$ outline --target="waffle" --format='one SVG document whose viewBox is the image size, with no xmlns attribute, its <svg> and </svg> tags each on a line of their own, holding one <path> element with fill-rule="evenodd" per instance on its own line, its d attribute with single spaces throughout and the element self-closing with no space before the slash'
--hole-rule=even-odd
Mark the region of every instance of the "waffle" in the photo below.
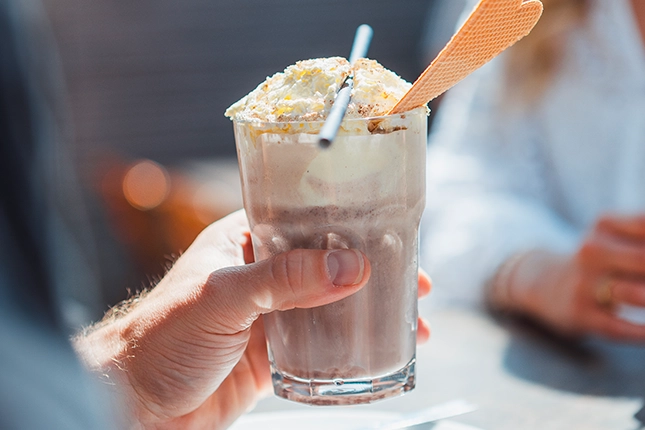
<svg viewBox="0 0 645 430">
<path fill-rule="evenodd" d="M 392 110 L 391 114 L 401 113 L 424 105 L 437 97 L 521 39 L 530 33 L 542 14 L 543 6 L 539 0 L 481 0 L 459 30 L 431 64 L 419 77 L 411 88 Z"/>
</svg>

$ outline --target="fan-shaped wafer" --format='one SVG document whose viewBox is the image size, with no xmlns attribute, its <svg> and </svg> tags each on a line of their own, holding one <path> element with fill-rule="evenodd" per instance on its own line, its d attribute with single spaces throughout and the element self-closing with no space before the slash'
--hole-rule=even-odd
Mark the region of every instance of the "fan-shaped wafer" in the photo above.
<svg viewBox="0 0 645 430">
<path fill-rule="evenodd" d="M 423 105 L 436 98 L 477 69 L 485 64 L 526 35 L 530 33 L 542 14 L 543 6 L 539 0 L 481 0 L 463 25 L 437 57 L 415 82 L 412 87 L 392 110 L 392 114 L 408 111 Z"/>
</svg>

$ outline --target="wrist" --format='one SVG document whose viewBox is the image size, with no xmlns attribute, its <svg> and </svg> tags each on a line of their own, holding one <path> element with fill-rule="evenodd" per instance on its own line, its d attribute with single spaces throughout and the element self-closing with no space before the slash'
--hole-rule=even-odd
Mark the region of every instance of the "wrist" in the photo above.
<svg viewBox="0 0 645 430">
<path fill-rule="evenodd" d="M 498 268 L 491 280 L 487 283 L 485 291 L 485 298 L 488 306 L 493 310 L 505 312 L 512 312 L 517 310 L 518 304 L 518 293 L 513 286 L 513 281 L 515 274 L 523 260 L 526 259 L 531 251 L 522 251 L 512 255 L 503 262 Z"/>
<path fill-rule="evenodd" d="M 562 266 L 567 257 L 548 250 L 540 249 L 533 249 L 512 255 L 501 265 L 491 283 L 488 293 L 488 300 L 492 308 L 535 316 L 539 316 L 544 305 L 541 298 L 547 296 L 551 286 L 557 286 L 561 284 Z"/>
<path fill-rule="evenodd" d="M 95 326 L 85 330 L 72 340 L 73 347 L 84 366 L 102 385 L 105 393 L 109 395 L 113 404 L 117 405 L 126 428 L 135 429 L 141 428 L 136 422 L 140 411 L 138 397 L 129 380 L 127 364 L 129 344 L 123 335 L 126 322 L 124 317 L 101 322 Z"/>
<path fill-rule="evenodd" d="M 117 370 L 119 369 L 119 358 L 125 355 L 126 346 L 121 335 L 120 325 L 119 321 L 113 321 L 108 324 L 100 324 L 85 330 L 74 338 L 72 344 L 77 354 L 86 368 L 92 373 L 98 375 L 100 380 L 108 385 L 116 385 L 123 378 Z"/>
</svg>

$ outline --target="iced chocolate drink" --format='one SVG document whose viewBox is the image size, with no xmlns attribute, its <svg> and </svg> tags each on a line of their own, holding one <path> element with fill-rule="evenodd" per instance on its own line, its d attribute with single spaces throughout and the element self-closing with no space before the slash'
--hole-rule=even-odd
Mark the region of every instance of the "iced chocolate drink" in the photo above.
<svg viewBox="0 0 645 430">
<path fill-rule="evenodd" d="M 261 259 L 295 248 L 320 249 L 354 248 L 364 252 L 372 265 L 369 283 L 359 292 L 341 301 L 312 309 L 297 309 L 265 315 L 265 324 L 275 391 L 280 396 L 309 404 L 343 404 L 364 403 L 400 394 L 413 388 L 417 315 L 418 226 L 425 202 L 425 159 L 427 110 L 422 108 L 401 115 L 383 116 L 409 88 L 409 84 L 371 60 L 358 60 L 353 71 L 344 58 L 305 60 L 272 77 L 226 112 L 234 122 L 243 189 L 244 204 L 250 222 L 256 258 Z M 354 91 L 345 121 L 332 145 L 325 149 L 318 146 L 317 134 L 331 106 L 336 91 L 350 72 L 354 74 Z"/>
</svg>

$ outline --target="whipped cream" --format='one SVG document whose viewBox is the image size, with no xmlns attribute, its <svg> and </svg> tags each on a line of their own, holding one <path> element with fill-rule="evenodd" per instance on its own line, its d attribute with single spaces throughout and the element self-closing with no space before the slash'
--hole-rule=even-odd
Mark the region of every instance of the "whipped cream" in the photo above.
<svg viewBox="0 0 645 430">
<path fill-rule="evenodd" d="M 225 115 L 237 122 L 276 123 L 315 121 L 324 121 L 333 105 L 336 94 L 348 76 L 353 73 L 354 83 L 350 104 L 347 109 L 345 119 L 371 118 L 386 115 L 409 89 L 411 85 L 393 72 L 385 68 L 376 61 L 368 59 L 358 59 L 353 67 L 346 59 L 339 57 L 332 57 L 300 61 L 281 72 L 269 77 L 254 90 L 226 110 Z"/>
</svg>

